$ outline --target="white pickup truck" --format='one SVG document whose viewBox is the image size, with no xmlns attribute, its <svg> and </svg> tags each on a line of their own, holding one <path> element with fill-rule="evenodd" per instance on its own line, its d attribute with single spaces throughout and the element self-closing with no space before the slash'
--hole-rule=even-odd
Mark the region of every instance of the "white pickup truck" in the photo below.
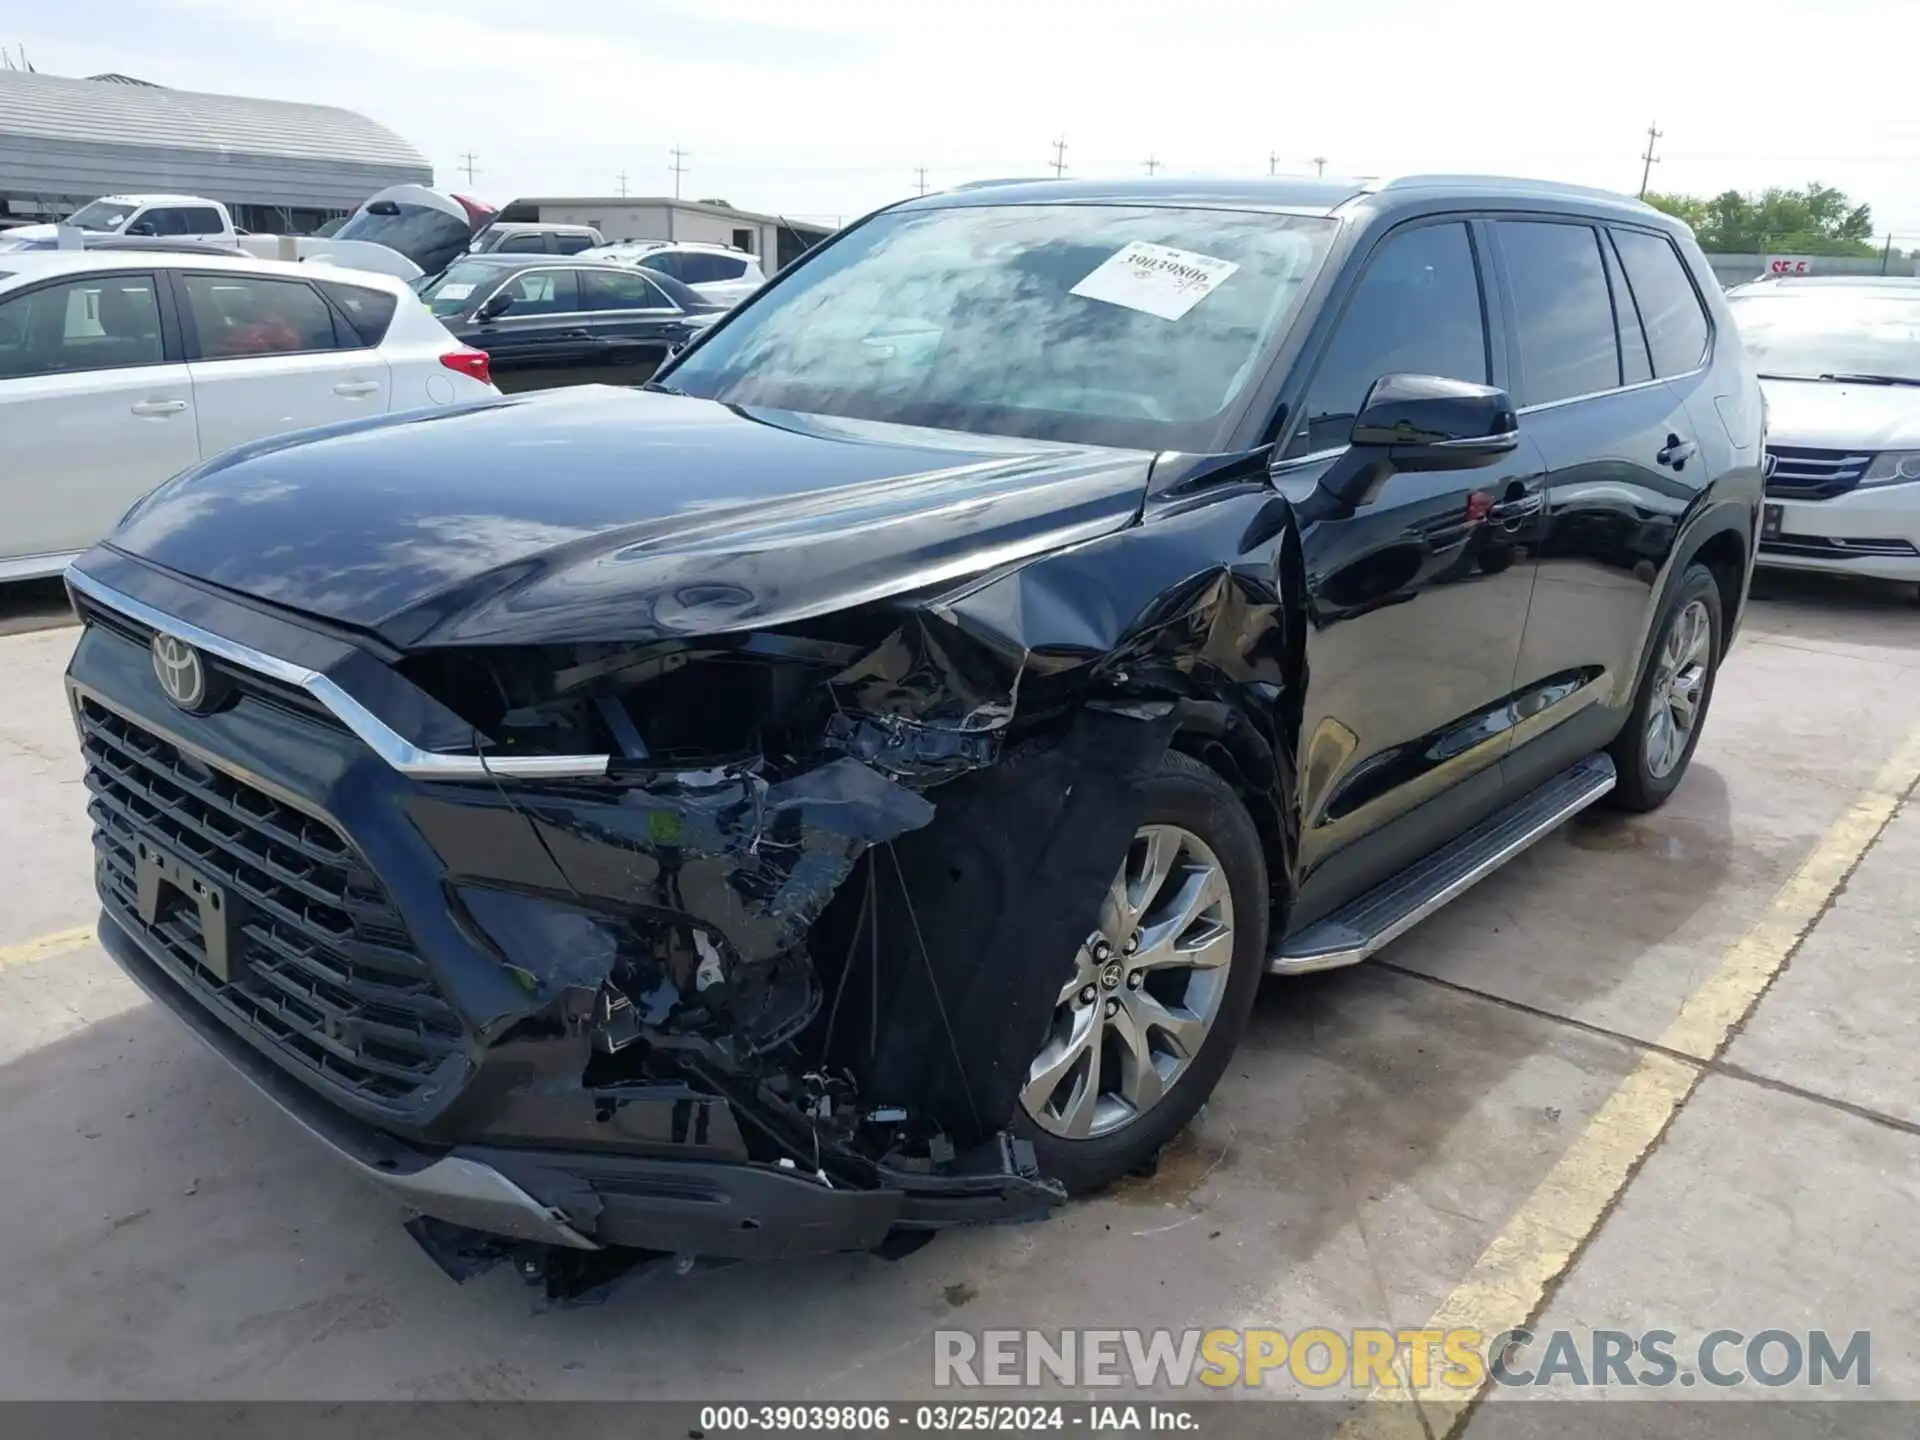
<svg viewBox="0 0 1920 1440">
<path fill-rule="evenodd" d="M 238 231 L 225 204 L 201 197 L 177 195 L 114 195 L 88 203 L 60 224 L 29 225 L 0 232 L 0 250 L 84 248 L 89 237 L 145 237 L 244 251 L 261 258 L 329 263 L 341 267 L 386 274 L 410 282 L 445 269 L 499 213 L 485 203 L 416 185 L 399 185 L 383 190 L 363 203 L 335 234 L 325 237 L 265 235 Z"/>
</svg>

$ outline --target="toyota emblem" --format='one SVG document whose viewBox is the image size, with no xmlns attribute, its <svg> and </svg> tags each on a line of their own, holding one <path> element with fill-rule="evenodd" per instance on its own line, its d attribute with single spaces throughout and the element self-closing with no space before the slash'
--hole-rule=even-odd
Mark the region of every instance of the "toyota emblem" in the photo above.
<svg viewBox="0 0 1920 1440">
<path fill-rule="evenodd" d="M 199 653 L 183 641 L 171 635 L 160 633 L 152 637 L 151 648 L 153 669 L 162 689 L 173 704 L 185 711 L 193 711 L 203 704 L 207 696 L 207 678 L 204 664 Z"/>
</svg>

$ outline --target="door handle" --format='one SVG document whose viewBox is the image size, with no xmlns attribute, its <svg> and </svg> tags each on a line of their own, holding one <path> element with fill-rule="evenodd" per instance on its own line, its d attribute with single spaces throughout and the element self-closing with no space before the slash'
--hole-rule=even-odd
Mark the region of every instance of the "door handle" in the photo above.
<svg viewBox="0 0 1920 1440">
<path fill-rule="evenodd" d="M 186 400 L 173 400 L 148 400 L 134 403 L 130 408 L 132 413 L 137 416 L 165 416 L 179 413 L 188 409 Z"/>
<path fill-rule="evenodd" d="M 1682 469 L 1686 461 L 1697 453 L 1698 447 L 1696 443 L 1690 440 L 1684 440 L 1676 434 L 1670 432 L 1666 438 L 1666 445 L 1655 455 L 1658 463 L 1672 468 L 1677 471 Z"/>
<path fill-rule="evenodd" d="M 574 341 L 588 340 L 594 338 L 591 333 L 583 329 L 576 329 L 561 332 L 557 338 Z"/>
<path fill-rule="evenodd" d="M 1544 507 L 1544 496 L 1539 490 L 1527 490 L 1518 482 L 1514 482 L 1503 498 L 1489 506 L 1486 512 L 1487 518 L 1498 523 L 1510 524 L 1538 514 Z"/>
<path fill-rule="evenodd" d="M 375 393 L 381 388 L 379 381 L 356 381 L 337 384 L 333 387 L 334 393 L 343 396 L 353 397 Z"/>
</svg>

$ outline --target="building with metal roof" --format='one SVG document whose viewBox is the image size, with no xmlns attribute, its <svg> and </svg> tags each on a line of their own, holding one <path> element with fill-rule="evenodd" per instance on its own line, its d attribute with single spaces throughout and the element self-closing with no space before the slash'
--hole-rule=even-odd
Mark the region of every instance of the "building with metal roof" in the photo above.
<svg viewBox="0 0 1920 1440">
<path fill-rule="evenodd" d="M 356 113 L 335 107 L 178 90 L 117 74 L 82 79 L 0 68 L 0 218 L 17 221 L 57 218 L 104 194 L 180 192 L 225 202 L 241 226 L 260 231 L 304 231 L 351 209 L 386 186 L 404 183 L 432 184 L 432 168 L 422 155 L 392 131 Z"/>
</svg>

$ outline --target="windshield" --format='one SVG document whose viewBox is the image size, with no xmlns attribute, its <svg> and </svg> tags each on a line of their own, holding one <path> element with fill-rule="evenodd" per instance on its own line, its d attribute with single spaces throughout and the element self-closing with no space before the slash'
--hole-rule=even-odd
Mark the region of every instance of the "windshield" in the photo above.
<svg viewBox="0 0 1920 1440">
<path fill-rule="evenodd" d="M 508 273 L 495 264 L 464 262 L 455 263 L 442 275 L 417 282 L 419 292 L 435 316 L 448 317 L 462 314 L 493 288 L 496 283 Z"/>
<path fill-rule="evenodd" d="M 1861 290 L 1765 294 L 1728 297 L 1746 348 L 1759 372 L 1770 377 L 1817 378 L 1823 375 L 1872 375 L 1920 383 L 1920 296 Z"/>
<path fill-rule="evenodd" d="M 382 201 L 374 208 L 364 209 L 344 222 L 331 238 L 343 241 L 365 241 L 383 245 L 413 260 L 427 275 L 436 273 L 466 251 L 471 240 L 471 225 L 442 210 L 414 204 Z"/>
<path fill-rule="evenodd" d="M 1223 414 L 1258 375 L 1264 357 L 1293 316 L 1336 228 L 1328 218 L 1141 206 L 1011 205 L 884 213 L 847 233 L 749 305 L 666 374 L 667 386 L 724 402 L 964 430 L 1150 449 L 1213 450 Z"/>
<path fill-rule="evenodd" d="M 84 230 L 100 232 L 117 231 L 135 211 L 137 206 L 128 203 L 104 200 L 97 200 L 82 207 L 69 217 L 67 223 Z"/>
</svg>

